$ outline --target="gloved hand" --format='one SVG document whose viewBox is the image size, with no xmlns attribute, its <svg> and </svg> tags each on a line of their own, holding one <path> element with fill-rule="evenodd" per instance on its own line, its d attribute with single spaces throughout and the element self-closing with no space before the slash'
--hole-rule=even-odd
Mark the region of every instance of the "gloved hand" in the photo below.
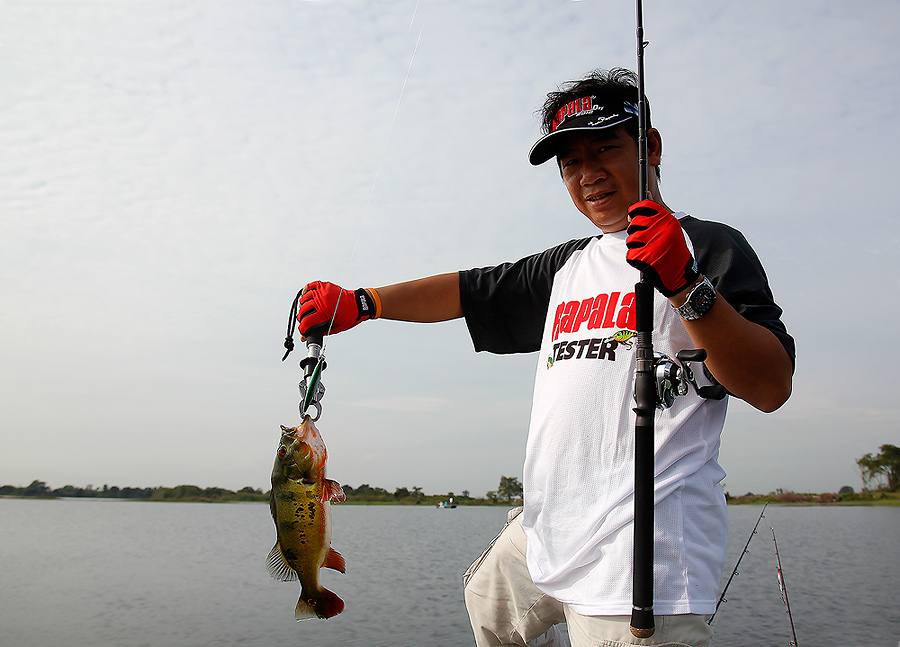
<svg viewBox="0 0 900 647">
<path fill-rule="evenodd" d="M 645 200 L 632 205 L 629 210 L 630 223 L 626 231 L 628 235 L 626 243 L 628 250 L 625 255 L 628 263 L 642 272 L 655 288 L 665 296 L 670 297 L 682 291 L 699 277 L 699 269 L 695 260 L 690 253 L 684 233 L 678 220 L 664 206 L 649 200 Z"/>
<path fill-rule="evenodd" d="M 316 281 L 307 285 L 300 299 L 297 317 L 299 332 L 305 337 L 311 334 L 316 335 L 333 334 L 345 331 L 366 320 L 376 318 L 380 313 L 380 303 L 377 293 L 374 289 L 359 288 L 354 292 L 331 283 Z"/>
</svg>

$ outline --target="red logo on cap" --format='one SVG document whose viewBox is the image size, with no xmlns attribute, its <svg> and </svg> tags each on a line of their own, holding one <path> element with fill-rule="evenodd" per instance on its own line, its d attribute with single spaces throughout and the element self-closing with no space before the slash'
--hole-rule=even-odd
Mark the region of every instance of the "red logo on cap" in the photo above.
<svg viewBox="0 0 900 647">
<path fill-rule="evenodd" d="M 592 97 L 587 96 L 572 101 L 563 106 L 556 114 L 553 119 L 551 132 L 556 131 L 561 124 L 568 118 L 585 112 L 589 112 L 593 110 Z"/>
</svg>

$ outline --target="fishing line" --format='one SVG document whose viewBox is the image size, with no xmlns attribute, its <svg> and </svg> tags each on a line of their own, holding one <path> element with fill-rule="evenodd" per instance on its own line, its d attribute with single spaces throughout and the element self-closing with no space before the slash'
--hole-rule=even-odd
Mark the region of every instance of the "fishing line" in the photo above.
<svg viewBox="0 0 900 647">
<path fill-rule="evenodd" d="M 409 24 L 408 31 L 411 31 L 412 27 L 413 24 L 418 11 L 419 5 L 419 0 L 417 0 L 417 2 L 414 8 L 413 14 Z M 421 31 L 420 34 L 421 36 Z"/>
<path fill-rule="evenodd" d="M 300 409 L 301 416 L 305 416 L 309 406 L 316 406 L 316 421 L 321 414 L 321 399 L 324 394 L 324 387 L 320 382 L 321 373 L 325 366 L 324 352 L 326 344 L 327 333 L 333 328 L 343 293 L 340 291 L 327 328 L 322 334 L 310 334 L 306 337 L 307 355 L 299 364 L 305 375 L 299 386 L 302 398 Z M 424 29 L 424 23 L 419 31 L 392 117 L 378 163 L 350 253 L 342 283 L 346 284 L 355 255 L 370 208 L 376 186 L 379 180 L 405 91 L 408 83 Z M 293 339 L 293 332 L 303 289 L 295 297 L 289 317 L 286 336 L 284 344 L 286 351 L 282 359 L 283 362 L 294 348 Z M 418 11 L 420 0 L 417 0 L 407 31 L 411 31 Z"/>
<path fill-rule="evenodd" d="M 342 284 L 346 284 L 349 274 L 359 243 L 366 219 L 367 219 L 375 189 L 379 179 L 405 91 L 409 80 L 424 28 L 424 23 L 419 31 L 415 46 L 412 53 L 389 127 L 381 154 L 359 224 L 355 239 L 351 250 Z M 335 320 L 342 295 L 340 292 L 327 331 L 331 329 Z M 415 6 L 408 30 L 411 31 L 419 6 L 420 0 L 418 0 Z M 324 352 L 327 336 L 325 335 L 322 342 L 322 352 Z"/>
</svg>

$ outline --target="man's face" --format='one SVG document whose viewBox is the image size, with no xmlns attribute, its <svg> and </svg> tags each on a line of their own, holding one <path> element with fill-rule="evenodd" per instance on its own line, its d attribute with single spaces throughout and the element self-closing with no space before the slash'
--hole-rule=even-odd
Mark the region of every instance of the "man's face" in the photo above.
<svg viewBox="0 0 900 647">
<path fill-rule="evenodd" d="M 627 211 L 631 205 L 640 200 L 640 192 L 638 170 L 638 144 L 621 126 L 608 131 L 586 132 L 575 132 L 563 139 L 558 150 L 557 157 L 563 180 L 576 207 L 604 232 L 615 232 L 626 228 L 628 224 Z"/>
</svg>

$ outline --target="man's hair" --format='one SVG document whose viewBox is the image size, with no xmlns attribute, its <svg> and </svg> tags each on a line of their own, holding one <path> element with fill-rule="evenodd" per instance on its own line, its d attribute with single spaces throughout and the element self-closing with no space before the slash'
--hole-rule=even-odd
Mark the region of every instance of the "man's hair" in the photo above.
<svg viewBox="0 0 900 647">
<path fill-rule="evenodd" d="M 618 102 L 629 101 L 637 105 L 639 96 L 637 84 L 637 75 L 630 70 L 623 68 L 615 68 L 608 70 L 596 69 L 580 80 L 567 82 L 561 85 L 559 90 L 549 93 L 542 108 L 538 111 L 541 119 L 541 130 L 544 135 L 552 131 L 553 121 L 559 110 L 571 102 L 585 96 L 595 96 L 598 103 L 605 101 L 614 101 Z M 637 142 L 639 138 L 639 125 L 636 119 L 627 121 L 623 126 L 630 136 Z M 649 101 L 646 105 L 646 117 L 647 129 L 651 128 Z M 659 177 L 659 169 L 657 165 L 655 174 Z"/>
</svg>

